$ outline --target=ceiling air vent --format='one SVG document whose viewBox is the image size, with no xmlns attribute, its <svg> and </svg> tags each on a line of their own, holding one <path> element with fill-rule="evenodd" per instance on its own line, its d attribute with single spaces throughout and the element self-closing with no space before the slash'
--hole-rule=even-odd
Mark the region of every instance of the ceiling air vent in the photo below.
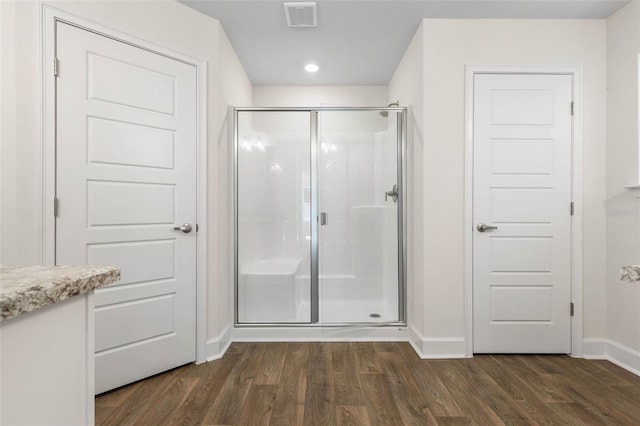
<svg viewBox="0 0 640 426">
<path fill-rule="evenodd" d="M 316 2 L 285 2 L 284 6 L 287 23 L 289 27 L 317 27 L 317 9 Z"/>
</svg>

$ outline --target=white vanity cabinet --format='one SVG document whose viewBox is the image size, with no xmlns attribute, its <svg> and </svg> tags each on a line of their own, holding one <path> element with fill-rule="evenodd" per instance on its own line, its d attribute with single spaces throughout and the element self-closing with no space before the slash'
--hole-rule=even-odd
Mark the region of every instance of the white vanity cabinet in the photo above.
<svg viewBox="0 0 640 426">
<path fill-rule="evenodd" d="M 94 425 L 94 290 L 119 279 L 119 267 L 80 266 L 76 267 L 59 266 L 55 267 L 10 268 L 0 269 L 0 425 Z"/>
</svg>

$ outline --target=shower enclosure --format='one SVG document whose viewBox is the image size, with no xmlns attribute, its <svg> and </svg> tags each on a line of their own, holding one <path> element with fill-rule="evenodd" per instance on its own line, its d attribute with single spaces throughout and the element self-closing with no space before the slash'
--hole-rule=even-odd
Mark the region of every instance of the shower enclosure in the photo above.
<svg viewBox="0 0 640 426">
<path fill-rule="evenodd" d="M 237 326 L 276 325 L 397 325 L 406 323 L 404 275 L 404 184 L 405 108 L 234 108 L 235 297 L 235 321 Z"/>
</svg>

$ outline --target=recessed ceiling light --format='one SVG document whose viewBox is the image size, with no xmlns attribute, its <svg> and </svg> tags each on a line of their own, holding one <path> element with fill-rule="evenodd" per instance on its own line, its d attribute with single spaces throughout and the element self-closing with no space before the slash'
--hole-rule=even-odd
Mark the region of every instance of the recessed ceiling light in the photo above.
<svg viewBox="0 0 640 426">
<path fill-rule="evenodd" d="M 305 66 L 305 70 L 310 73 L 314 73 L 318 71 L 319 70 L 319 66 L 315 64 L 311 63 L 306 65 Z"/>
</svg>

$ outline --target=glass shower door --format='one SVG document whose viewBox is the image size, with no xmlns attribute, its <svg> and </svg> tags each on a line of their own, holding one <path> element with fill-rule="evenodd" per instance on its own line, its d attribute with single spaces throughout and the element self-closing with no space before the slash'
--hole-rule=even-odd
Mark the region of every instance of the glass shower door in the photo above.
<svg viewBox="0 0 640 426">
<path fill-rule="evenodd" d="M 310 111 L 249 111 L 237 110 L 236 117 L 236 215 L 236 322 L 257 324 L 274 323 L 311 323 L 311 255 L 311 160 Z"/>
<path fill-rule="evenodd" d="M 399 302 L 399 241 L 398 237 L 400 206 L 402 201 L 399 197 L 399 132 L 400 114 L 393 111 L 385 113 L 377 110 L 350 110 L 346 111 L 320 111 L 318 123 L 319 250 L 319 319 L 322 324 L 388 322 L 401 321 Z"/>
</svg>

